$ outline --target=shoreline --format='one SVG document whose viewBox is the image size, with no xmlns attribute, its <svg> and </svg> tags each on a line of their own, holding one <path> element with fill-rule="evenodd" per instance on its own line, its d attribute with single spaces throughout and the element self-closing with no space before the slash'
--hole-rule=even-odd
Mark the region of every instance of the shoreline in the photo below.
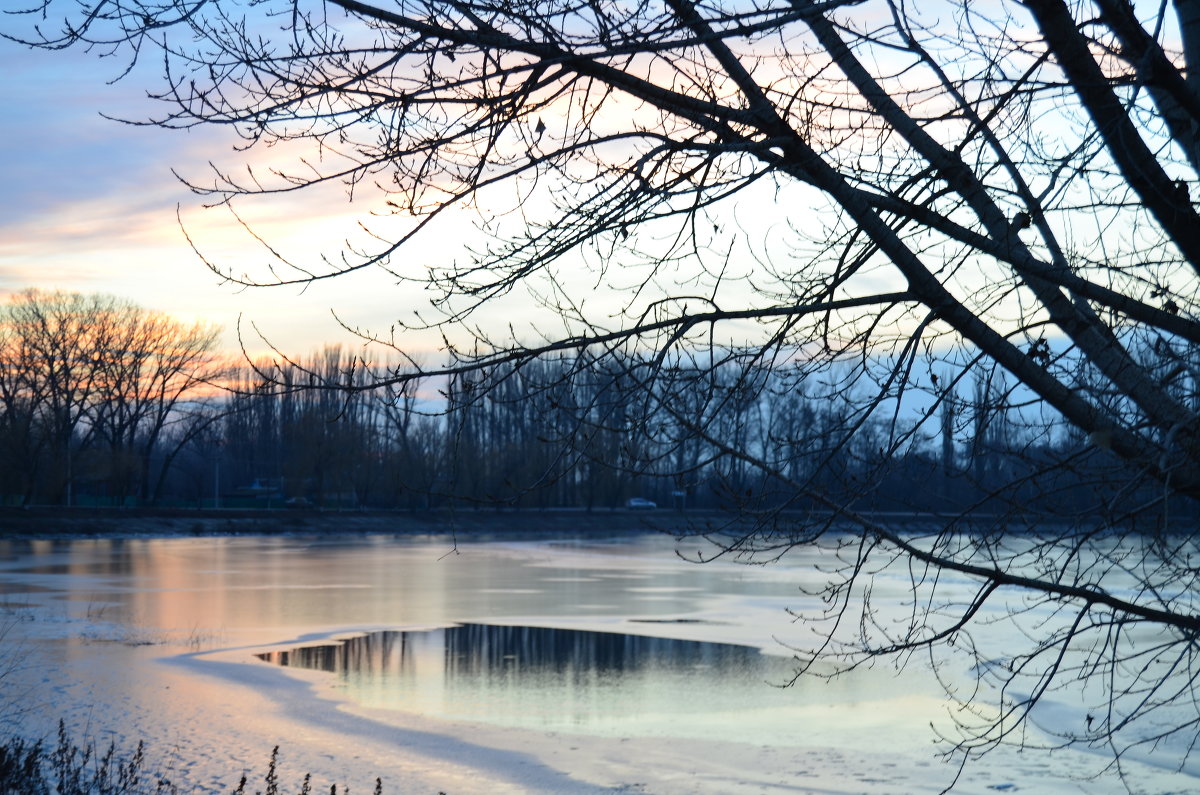
<svg viewBox="0 0 1200 795">
<path fill-rule="evenodd" d="M 666 533 L 680 535 L 713 532 L 745 522 L 730 514 L 713 511 L 682 512 L 617 509 L 580 510 L 560 509 L 514 509 L 444 510 L 423 512 L 209 509 L 152 509 L 36 507 L 32 508 L 0 508 L 0 540 L 106 537 L 268 535 L 297 534 L 325 535 L 346 534 L 447 535 L 460 534 L 473 537 L 527 535 L 532 537 L 618 535 L 633 533 Z"/>
<path fill-rule="evenodd" d="M 706 509 L 696 510 L 607 508 L 521 508 L 486 506 L 476 508 L 417 511 L 282 509 L 113 508 L 40 506 L 36 507 L 0 507 L 0 540 L 144 537 L 314 535 L 461 535 L 475 539 L 618 536 L 645 533 L 669 534 L 677 537 L 733 534 L 739 537 L 757 532 L 772 532 L 772 519 L 782 523 L 775 531 L 787 532 L 791 523 L 825 522 L 827 531 L 837 524 L 826 512 L 786 512 L 775 515 Z M 969 533 L 971 522 L 1003 521 L 1001 517 L 986 515 L 969 518 L 944 514 L 864 511 L 862 515 L 888 523 L 907 533 L 943 532 L 948 529 Z M 1011 532 L 1033 529 L 1035 525 L 1009 527 Z"/>
</svg>

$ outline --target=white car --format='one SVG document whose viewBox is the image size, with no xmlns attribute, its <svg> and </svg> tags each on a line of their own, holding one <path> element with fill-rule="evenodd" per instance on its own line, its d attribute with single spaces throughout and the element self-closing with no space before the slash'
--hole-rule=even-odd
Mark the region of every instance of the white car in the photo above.
<svg viewBox="0 0 1200 795">
<path fill-rule="evenodd" d="M 648 499 L 637 497 L 629 499 L 626 504 L 627 509 L 636 510 L 644 510 L 653 509 L 657 507 L 656 503 Z"/>
</svg>

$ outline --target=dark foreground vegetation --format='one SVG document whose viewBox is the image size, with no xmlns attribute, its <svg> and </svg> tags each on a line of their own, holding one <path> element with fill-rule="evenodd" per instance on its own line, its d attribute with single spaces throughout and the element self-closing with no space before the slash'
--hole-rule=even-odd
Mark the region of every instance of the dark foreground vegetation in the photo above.
<svg viewBox="0 0 1200 795">
<path fill-rule="evenodd" d="M 0 794 L 9 795 L 169 795 L 194 792 L 193 788 L 172 781 L 170 769 L 158 767 L 148 759 L 145 744 L 141 742 L 132 753 L 124 753 L 112 743 L 103 751 L 92 744 L 79 745 L 70 738 L 60 721 L 56 740 L 52 745 L 11 737 L 0 743 Z M 305 774 L 295 787 L 282 784 L 279 760 L 280 749 L 277 745 L 271 753 L 265 774 L 230 773 L 228 791 L 236 795 L 309 795 L 315 791 L 350 794 L 349 786 L 330 785 L 328 790 L 313 781 L 311 774 Z M 374 795 L 380 795 L 384 791 L 381 778 L 374 778 Z"/>
</svg>

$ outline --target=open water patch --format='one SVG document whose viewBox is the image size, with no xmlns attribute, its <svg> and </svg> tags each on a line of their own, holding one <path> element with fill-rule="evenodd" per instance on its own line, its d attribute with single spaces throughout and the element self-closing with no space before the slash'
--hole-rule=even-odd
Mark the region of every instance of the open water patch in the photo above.
<svg viewBox="0 0 1200 795">
<path fill-rule="evenodd" d="M 669 726 L 676 733 L 682 717 L 701 729 L 708 724 L 733 733 L 753 710 L 779 708 L 782 691 L 773 685 L 789 679 L 791 661 L 763 654 L 757 647 L 609 632 L 471 623 L 427 630 L 379 631 L 320 644 L 263 653 L 257 656 L 274 664 L 330 672 L 351 700 L 368 707 L 398 710 L 449 719 L 549 729 L 577 730 L 603 734 L 660 734 Z"/>
</svg>

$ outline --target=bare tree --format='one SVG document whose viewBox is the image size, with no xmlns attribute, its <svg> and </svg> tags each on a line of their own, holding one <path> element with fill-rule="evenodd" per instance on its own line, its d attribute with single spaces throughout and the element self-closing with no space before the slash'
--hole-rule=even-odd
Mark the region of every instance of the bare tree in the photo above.
<svg viewBox="0 0 1200 795">
<path fill-rule="evenodd" d="M 206 388 L 211 392 L 224 370 L 214 355 L 218 330 L 202 322 L 188 326 L 161 313 L 151 312 L 123 302 L 110 300 L 91 322 L 91 336 L 99 365 L 98 392 L 90 422 L 104 441 L 105 454 L 112 464 L 114 497 L 134 496 L 149 500 L 159 496 L 173 456 L 203 429 L 205 423 L 187 422 L 188 402 L 197 399 Z M 168 450 L 162 450 L 169 429 L 187 427 L 187 432 L 174 436 Z M 161 463 L 155 468 L 154 455 L 162 453 Z"/>
<path fill-rule="evenodd" d="M 29 290 L 16 295 L 0 314 L 0 399 L 4 415 L 0 422 L 15 471 L 21 473 L 18 488 L 26 502 L 36 497 L 71 504 L 73 483 L 82 476 L 104 481 L 110 496 L 151 498 L 159 489 L 173 456 L 191 435 L 177 435 L 165 445 L 166 432 L 187 419 L 188 407 L 221 373 L 211 354 L 216 345 L 216 330 L 202 324 L 187 326 L 160 313 L 149 311 L 110 296 Z M 156 471 L 154 456 L 162 456 Z M 90 467 L 83 462 L 90 453 Z"/>
<path fill-rule="evenodd" d="M 44 456 L 49 464 L 44 468 L 49 478 L 47 494 L 52 501 L 70 504 L 77 458 L 80 450 L 88 446 L 96 428 L 85 420 L 96 404 L 100 387 L 101 349 L 94 345 L 89 331 L 104 310 L 105 298 L 63 293 L 47 295 L 31 290 L 17 295 L 6 309 L 4 320 L 10 348 L 4 359 L 17 386 L 14 391 L 29 410 L 14 414 L 18 421 L 27 420 L 33 424 L 29 432 L 37 439 L 36 447 L 29 450 L 31 469 L 37 469 L 36 458 Z"/>
<path fill-rule="evenodd" d="M 570 357 L 566 377 L 607 382 L 576 408 L 575 450 L 585 452 L 601 432 L 616 438 L 635 472 L 683 433 L 706 451 L 680 460 L 719 460 L 739 494 L 746 467 L 771 480 L 777 509 L 808 505 L 807 521 L 782 512 L 717 539 L 726 553 L 780 553 L 795 544 L 827 544 L 847 562 L 822 586 L 829 624 L 806 659 L 842 659 L 849 667 L 877 656 L 966 650 L 997 685 L 978 721 L 965 720 L 955 746 L 966 755 L 1023 735 L 1047 694 L 1064 687 L 1092 705 L 1087 720 L 1047 741 L 1110 748 L 1116 769 L 1130 749 L 1170 742 L 1187 759 L 1199 725 L 1191 704 L 1199 629 L 1194 540 L 1163 517 L 1200 493 L 1200 433 L 1195 385 L 1200 221 L 1190 197 L 1198 168 L 1200 3 L 1042 0 L 986 3 L 888 0 L 667 0 L 663 3 L 454 0 L 37 0 L 6 23 L 8 37 L 48 49 L 77 46 L 165 63 L 156 125 L 229 125 L 253 148 L 309 144 L 314 154 L 265 170 L 219 172 L 190 186 L 231 213 L 241 205 L 341 180 L 372 212 L 361 234 L 312 259 L 263 244 L 259 269 L 208 263 L 235 284 L 310 284 L 368 267 L 432 290 L 432 307 L 378 342 L 402 347 L 405 328 L 441 327 L 450 353 L 444 365 L 398 370 L 382 384 L 449 375 L 456 390 L 488 391 L 539 357 Z M 823 391 L 840 397 L 822 412 L 820 457 L 870 459 L 877 481 L 901 452 L 937 436 L 938 417 L 990 417 L 995 406 L 939 405 L 977 367 L 1008 372 L 1004 410 L 1077 431 L 1080 449 L 1029 443 L 1025 453 L 1047 477 L 1068 467 L 1105 484 L 1092 509 L 1054 527 L 977 513 L 965 498 L 958 515 L 927 533 L 903 532 L 859 509 L 873 484 L 814 480 L 794 457 L 815 447 L 800 435 L 760 434 L 766 445 L 721 428 L 722 404 L 748 417 L 763 389 Z M 1013 593 L 1040 621 L 1001 661 L 964 639 Z M 441 261 L 408 257 L 409 244 L 459 223 L 466 214 L 489 236 Z M 898 571 L 912 579 L 901 604 L 912 620 L 887 624 L 869 573 Z M 541 301 L 530 325 L 488 323 L 488 309 L 522 291 Z M 1031 474 L 987 494 L 1013 504 L 1038 480 Z M 974 583 L 969 598 L 944 596 L 941 572 Z M 1128 535 L 1132 516 L 1155 517 L 1157 535 Z M 683 383 L 706 392 L 699 412 L 677 399 Z"/>
</svg>

